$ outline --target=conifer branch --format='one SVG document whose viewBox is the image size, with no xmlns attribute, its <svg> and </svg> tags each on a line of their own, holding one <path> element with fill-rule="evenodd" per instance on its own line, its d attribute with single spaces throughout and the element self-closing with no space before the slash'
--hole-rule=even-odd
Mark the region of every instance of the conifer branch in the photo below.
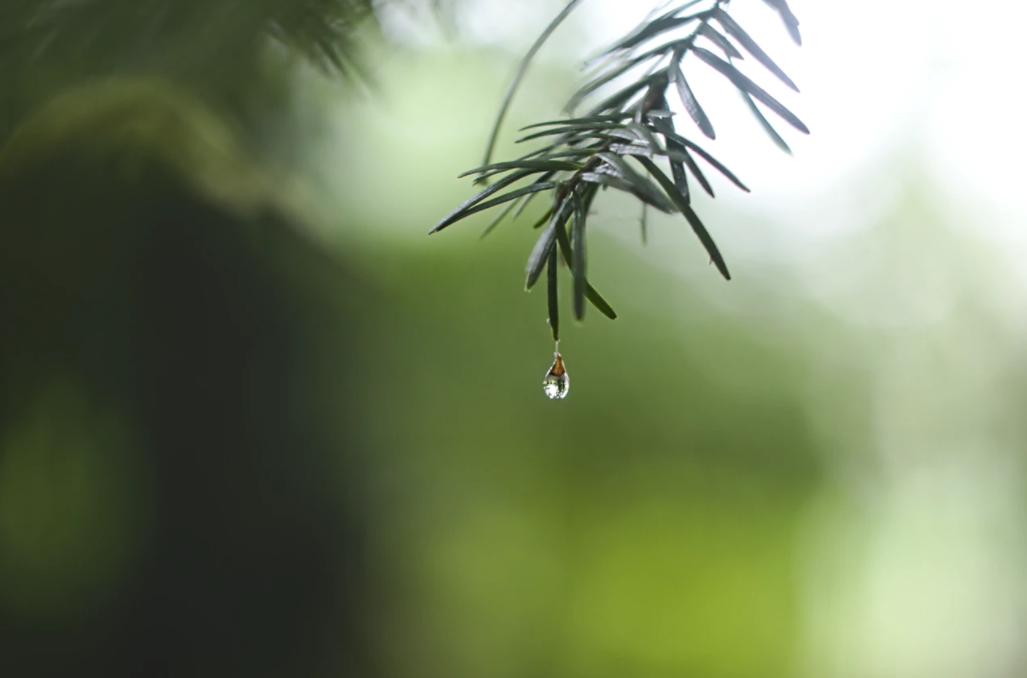
<svg viewBox="0 0 1027 678">
<path fill-rule="evenodd" d="M 730 0 L 691 0 L 669 3 L 587 64 L 592 75 L 568 100 L 566 118 L 530 125 L 518 143 L 544 139 L 542 146 L 512 161 L 491 163 L 492 150 L 508 105 L 532 57 L 580 0 L 572 0 L 548 27 L 526 56 L 503 102 L 489 141 L 485 165 L 467 173 L 477 175 L 476 183 L 497 182 L 477 193 L 434 226 L 432 234 L 484 209 L 505 203 L 504 211 L 486 230 L 487 234 L 512 211 L 515 219 L 538 194 L 550 193 L 550 206 L 535 226 L 543 228 L 526 266 L 526 288 L 532 288 L 547 262 L 551 321 L 558 317 L 555 266 L 556 251 L 574 275 L 573 295 L 575 318 L 583 318 L 586 299 L 609 318 L 617 315 L 586 279 L 586 222 L 598 191 L 612 189 L 633 195 L 645 207 L 682 215 L 723 277 L 731 279 L 724 257 L 691 204 L 689 175 L 712 197 L 714 191 L 695 159 L 695 155 L 744 191 L 750 190 L 723 164 L 690 138 L 675 121 L 668 105 L 668 92 L 674 90 L 700 133 L 715 139 L 714 128 L 687 81 L 681 64 L 688 54 L 718 73 L 741 92 L 773 138 L 781 139 L 757 106 L 757 101 L 803 134 L 810 131 L 800 119 L 731 63 L 748 55 L 795 92 L 799 88 L 727 11 Z M 764 0 L 780 14 L 792 38 L 800 44 L 798 21 L 784 0 Z M 603 95 L 582 114 L 575 111 Z M 711 49 L 696 43 L 703 38 Z M 661 166 L 669 166 L 670 176 Z"/>
</svg>

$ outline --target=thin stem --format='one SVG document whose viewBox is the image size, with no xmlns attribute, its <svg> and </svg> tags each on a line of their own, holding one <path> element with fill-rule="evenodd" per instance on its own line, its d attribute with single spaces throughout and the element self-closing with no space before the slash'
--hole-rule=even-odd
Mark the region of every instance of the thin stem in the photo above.
<svg viewBox="0 0 1027 678">
<path fill-rule="evenodd" d="M 514 78 L 508 87 L 493 127 L 485 153 L 483 165 L 489 165 L 496 144 L 499 132 L 513 98 L 517 91 L 532 61 L 543 45 L 562 22 L 583 0 L 571 0 L 568 4 L 547 27 L 535 42 L 520 63 Z"/>
</svg>

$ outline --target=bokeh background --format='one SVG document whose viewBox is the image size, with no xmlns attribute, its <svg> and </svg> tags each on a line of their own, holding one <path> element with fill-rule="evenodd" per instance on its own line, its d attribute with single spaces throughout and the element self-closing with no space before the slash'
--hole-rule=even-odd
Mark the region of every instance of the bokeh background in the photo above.
<svg viewBox="0 0 1027 678">
<path fill-rule="evenodd" d="M 1018 36 L 1026 16 L 1019 3 L 791 0 L 805 40 L 795 48 L 771 8 L 755 0 L 736 0 L 731 10 L 804 92 L 773 90 L 814 132 L 788 138 L 792 157 L 771 144 L 727 83 L 691 63 L 690 79 L 719 133 L 709 148 L 754 190 L 748 196 L 712 175 L 718 199 L 695 198 L 736 279 L 724 283 L 682 221 L 651 215 L 648 245 L 640 244 L 637 203 L 604 194 L 590 223 L 591 277 L 621 316 L 566 327 L 561 345 L 572 383 L 566 401 L 547 401 L 540 382 L 553 357 L 543 294 L 523 292 L 522 267 L 534 239 L 528 217 L 479 240 L 487 215 L 428 238 L 427 230 L 473 189 L 455 175 L 478 164 L 494 113 L 520 56 L 563 3 L 550 0 L 466 0 L 437 6 L 383 1 L 357 31 L 366 79 L 325 72 L 276 43 L 231 56 L 204 51 L 207 13 L 168 40 L 190 60 L 161 62 L 144 35 L 137 56 L 113 64 L 84 61 L 86 51 L 2 60 L 0 204 L 0 676 L 378 676 L 394 678 L 659 677 L 1002 678 L 1027 675 L 1027 210 Z M 501 139 L 500 155 L 512 154 L 516 127 L 557 116 L 587 56 L 643 19 L 649 2 L 589 0 L 558 32 L 531 71 Z M 34 26 L 5 24 L 0 47 L 18 45 Z"/>
</svg>

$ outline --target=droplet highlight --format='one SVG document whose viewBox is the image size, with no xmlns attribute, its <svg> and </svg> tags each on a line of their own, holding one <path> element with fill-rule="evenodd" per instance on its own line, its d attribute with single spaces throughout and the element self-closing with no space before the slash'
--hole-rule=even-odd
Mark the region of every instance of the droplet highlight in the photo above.
<svg viewBox="0 0 1027 678">
<path fill-rule="evenodd" d="M 569 390 L 569 377 L 563 362 L 562 356 L 556 351 L 554 363 L 546 374 L 543 383 L 544 394 L 551 399 L 561 399 L 565 398 Z"/>
</svg>

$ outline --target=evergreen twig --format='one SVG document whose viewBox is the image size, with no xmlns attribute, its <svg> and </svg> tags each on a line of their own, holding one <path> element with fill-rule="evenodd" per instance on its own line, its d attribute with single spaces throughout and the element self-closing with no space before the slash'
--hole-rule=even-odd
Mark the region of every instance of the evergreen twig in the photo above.
<svg viewBox="0 0 1027 678">
<path fill-rule="evenodd" d="M 757 101 L 800 132 L 810 133 L 800 119 L 731 63 L 748 55 L 796 92 L 797 86 L 726 10 L 731 0 L 672 0 L 650 14 L 639 26 L 590 61 L 591 76 L 571 97 L 566 107 L 568 118 L 529 125 L 519 143 L 542 138 L 543 146 L 512 161 L 491 163 L 493 148 L 506 112 L 532 58 L 570 12 L 579 6 L 581 0 L 571 0 L 540 36 L 522 62 L 502 104 L 487 147 L 485 165 L 465 174 L 477 174 L 476 183 L 499 179 L 451 212 L 431 230 L 433 234 L 475 213 L 508 202 L 505 211 L 485 229 L 487 234 L 513 210 L 515 219 L 538 194 L 549 192 L 551 205 L 537 226 L 545 225 L 528 260 L 526 286 L 530 290 L 548 263 L 550 318 L 556 318 L 556 252 L 572 272 L 575 317 L 583 318 L 585 298 L 610 319 L 617 315 L 587 280 L 585 233 L 591 205 L 599 190 L 613 189 L 633 195 L 647 208 L 682 214 L 724 279 L 730 279 L 728 268 L 714 240 L 691 205 L 689 174 L 712 196 L 713 190 L 692 154 L 699 157 L 741 189 L 749 190 L 728 168 L 697 144 L 675 123 L 667 103 L 668 91 L 675 90 L 690 118 L 706 138 L 715 138 L 713 126 L 685 78 L 681 63 L 689 53 L 725 78 L 742 94 L 774 141 L 788 148 L 757 105 Z M 797 20 L 785 0 L 764 0 L 779 13 L 795 43 L 801 44 Z M 583 105 L 598 98 L 601 92 L 606 95 L 581 114 L 574 113 Z M 701 37 L 724 56 L 696 44 Z M 613 86 L 620 78 L 628 78 L 627 85 Z M 670 165 L 670 177 L 659 165 Z M 648 231 L 643 217 L 643 240 Z"/>
</svg>

